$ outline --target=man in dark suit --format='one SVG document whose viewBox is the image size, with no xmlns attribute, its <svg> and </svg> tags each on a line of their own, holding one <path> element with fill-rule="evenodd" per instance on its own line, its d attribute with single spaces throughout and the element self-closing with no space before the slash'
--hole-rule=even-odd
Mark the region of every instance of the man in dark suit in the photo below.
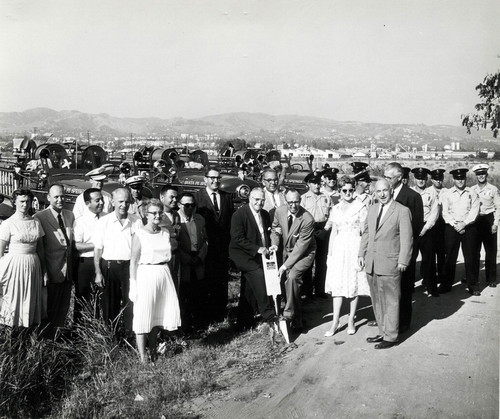
<svg viewBox="0 0 500 419">
<path fill-rule="evenodd" d="M 366 270 L 376 320 L 379 328 L 379 335 L 367 338 L 368 342 L 373 343 L 377 342 L 376 349 L 385 349 L 394 346 L 397 342 L 399 331 L 399 313 L 401 290 L 401 275 L 407 268 L 411 260 L 413 239 L 410 210 L 392 199 L 392 189 L 390 183 L 384 179 L 380 179 L 375 186 L 375 193 L 379 203 L 369 206 L 366 222 L 364 227 L 358 255 L 359 267 Z"/>
<path fill-rule="evenodd" d="M 267 322 L 274 322 L 276 315 L 272 302 L 267 294 L 264 273 L 262 263 L 262 255 L 269 255 L 271 222 L 268 212 L 263 209 L 265 198 L 264 189 L 256 188 L 250 192 L 249 202 L 235 212 L 231 221 L 231 239 L 229 247 L 229 256 L 244 277 L 247 286 L 255 298 L 261 318 Z M 242 294 L 240 298 L 245 298 Z"/>
<path fill-rule="evenodd" d="M 300 206 L 300 193 L 294 189 L 289 189 L 285 195 L 287 205 L 277 208 L 272 222 L 271 239 L 272 249 L 276 251 L 281 238 L 283 243 L 283 263 L 279 269 L 279 275 L 286 273 L 285 287 L 286 295 L 286 304 L 283 313 L 283 318 L 292 322 L 292 326 L 299 329 L 303 327 L 301 304 L 301 288 L 304 274 L 312 265 L 315 259 L 316 245 L 314 236 L 315 224 L 313 216 Z"/>
<path fill-rule="evenodd" d="M 384 177 L 391 185 L 393 192 L 393 199 L 406 207 L 410 210 L 413 235 L 413 241 L 418 238 L 424 225 L 424 217 L 423 204 L 421 196 L 402 182 L 405 172 L 402 166 L 398 163 L 393 162 L 387 165 L 384 172 Z M 399 332 L 403 333 L 409 329 L 411 321 L 412 309 L 412 295 L 415 283 L 415 271 L 416 259 L 418 255 L 418 247 L 414 242 L 413 247 L 414 250 L 409 264 L 406 270 L 402 273 L 401 284 L 400 317 Z"/>
<path fill-rule="evenodd" d="M 70 305 L 73 269 L 72 250 L 74 246 L 73 226 L 74 216 L 72 212 L 63 208 L 65 200 L 65 192 L 63 186 L 58 184 L 54 184 L 49 188 L 47 198 L 51 206 L 33 215 L 40 222 L 45 233 L 43 240 L 45 260 L 44 265 L 46 270 L 45 281 L 47 288 L 47 304 L 48 332 L 50 336 L 58 328 L 63 327 Z"/>
<path fill-rule="evenodd" d="M 208 250 L 206 268 L 206 279 L 208 287 L 208 307 L 210 311 L 211 320 L 217 321 L 221 321 L 225 318 L 228 299 L 228 272 L 229 268 L 228 257 L 228 248 L 230 240 L 230 226 L 231 218 L 234 212 L 234 208 L 231 195 L 220 190 L 220 183 L 221 179 L 220 172 L 211 168 L 206 173 L 204 179 L 206 188 L 200 190 L 196 193 L 195 197 L 198 207 L 198 212 L 205 220 L 208 239 Z"/>
<path fill-rule="evenodd" d="M 178 250 L 178 259 L 180 263 L 180 281 L 178 290 L 182 324 L 183 328 L 201 325 L 207 317 L 207 313 L 204 311 L 206 306 L 205 300 L 207 293 L 205 277 L 205 263 L 208 249 L 204 218 L 195 212 L 196 204 L 193 193 L 186 192 L 180 197 L 179 204 L 180 208 L 178 214 L 180 225 L 177 236 Z"/>
</svg>

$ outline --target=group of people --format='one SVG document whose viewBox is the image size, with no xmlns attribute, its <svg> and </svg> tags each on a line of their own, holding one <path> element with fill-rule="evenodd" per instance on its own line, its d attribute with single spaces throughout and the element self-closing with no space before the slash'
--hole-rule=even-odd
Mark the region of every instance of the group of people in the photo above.
<svg viewBox="0 0 500 419">
<path fill-rule="evenodd" d="M 195 193 L 178 191 L 171 185 L 164 186 L 158 199 L 144 199 L 140 194 L 143 178 L 133 175 L 110 195 L 101 190 L 106 176 L 98 171 L 89 173 L 93 185 L 76 200 L 73 212 L 64 209 L 65 188 L 55 183 L 47 190 L 48 208 L 31 215 L 32 193 L 28 190 L 16 190 L 13 197 L 15 214 L 0 225 L 0 324 L 27 327 L 41 323 L 52 337 L 66 322 L 73 283 L 75 287 L 74 323 L 82 322 L 85 311 L 94 300 L 100 305 L 93 313 L 112 326 L 121 319 L 124 330 L 134 332 L 141 360 L 155 357 L 157 331 L 206 326 L 213 321 L 222 321 L 227 314 L 230 261 L 242 273 L 238 320 L 239 326 L 252 325 L 256 318 L 274 324 L 282 318 L 298 331 L 303 327 L 302 304 L 304 297 L 333 298 L 333 321 L 325 336 L 333 336 L 339 329 L 341 307 L 344 299 L 350 301 L 347 334 L 356 334 L 355 315 L 359 296 L 371 296 L 379 334 L 369 339 L 379 349 L 389 348 L 397 342 L 398 336 L 410 328 L 417 255 L 422 254 L 420 273 L 426 293 L 435 297 L 452 289 L 460 244 L 465 258 L 467 291 L 478 296 L 479 255 L 482 244 L 486 252 L 486 282 L 496 287 L 496 238 L 500 214 L 500 197 L 498 189 L 487 182 L 488 165 L 481 164 L 472 167 L 479 183 L 471 188 L 465 186 L 466 168 L 451 170 L 455 186 L 443 189 L 444 170 L 412 169 L 415 187 L 408 187 L 410 169 L 393 162 L 385 167 L 384 176 L 376 179 L 369 174 L 366 163 L 352 163 L 353 173 L 340 175 L 336 167 L 310 173 L 304 180 L 310 190 L 301 196 L 297 190 L 281 188 L 282 176 L 270 166 L 262 170 L 262 186 L 251 191 L 248 203 L 235 210 L 231 195 L 220 190 L 221 174 L 214 168 L 204 174 L 205 187 Z M 280 305 L 275 306 L 267 291 L 263 261 L 275 251 L 282 288 Z"/>
</svg>

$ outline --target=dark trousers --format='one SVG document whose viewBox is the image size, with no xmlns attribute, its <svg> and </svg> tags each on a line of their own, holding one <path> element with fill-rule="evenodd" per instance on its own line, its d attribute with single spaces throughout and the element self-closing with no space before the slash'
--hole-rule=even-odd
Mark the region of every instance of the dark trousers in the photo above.
<svg viewBox="0 0 500 419">
<path fill-rule="evenodd" d="M 77 273 L 75 284 L 75 292 L 74 313 L 73 318 L 75 323 L 81 322 L 82 314 L 93 301 L 95 302 L 96 292 L 94 283 L 95 279 L 95 270 L 93 257 L 89 257 L 85 258 L 79 258 Z M 92 310 L 94 317 L 97 317 L 97 305 Z"/>
<path fill-rule="evenodd" d="M 206 274 L 207 290 L 208 294 L 207 298 L 207 302 L 209 313 L 209 319 L 215 321 L 223 321 L 226 315 L 228 300 L 228 276 L 229 267 L 227 254 L 216 256 L 212 254 L 208 254 L 206 260 Z"/>
<path fill-rule="evenodd" d="M 70 307 L 71 293 L 72 283 L 67 280 L 61 283 L 49 283 L 47 286 L 47 320 L 49 324 L 49 329 L 63 327 Z"/>
<path fill-rule="evenodd" d="M 442 283 L 442 280 L 444 272 L 444 267 L 446 255 L 445 250 L 445 242 L 444 237 L 445 223 L 441 215 L 439 217 L 434 227 L 433 226 L 435 243 L 434 250 L 436 267 L 437 279 L 437 284 Z"/>
<path fill-rule="evenodd" d="M 482 216 L 479 216 L 475 222 L 477 230 L 477 241 L 476 256 L 479 260 L 480 256 L 481 245 L 483 245 L 485 250 L 485 278 L 487 283 L 496 283 L 496 272 L 497 246 L 497 233 L 492 234 L 491 229 L 494 222 L 494 213 Z"/>
<path fill-rule="evenodd" d="M 422 285 L 428 292 L 437 293 L 437 282 L 435 258 L 435 231 L 433 226 L 424 236 L 418 236 L 414 242 L 416 247 L 416 251 L 421 253 L 422 259 L 421 257 L 420 273 L 423 279 Z"/>
<path fill-rule="evenodd" d="M 399 323 L 399 328 L 402 329 L 409 328 L 411 322 L 412 312 L 412 295 L 414 290 L 415 280 L 415 274 L 416 260 L 418 253 L 418 249 L 416 249 L 415 240 L 414 240 L 412 257 L 406 270 L 401 274 L 400 291 Z"/>
<path fill-rule="evenodd" d="M 133 308 L 133 304 L 129 299 L 130 279 L 129 275 L 130 261 L 109 261 L 101 259 L 101 270 L 104 277 L 105 284 L 102 290 L 101 301 L 103 320 L 108 323 L 115 322 L 119 317 L 122 311 L 125 331 L 132 331 Z"/>
<path fill-rule="evenodd" d="M 256 301 L 258 310 L 261 316 L 264 321 L 270 321 L 274 320 L 276 314 L 274 309 L 274 305 L 271 298 L 267 294 L 263 269 L 260 268 L 256 270 L 242 273 L 242 278 L 244 275 L 246 286 L 253 296 L 253 299 Z M 244 293 L 248 295 L 250 293 L 246 292 Z M 250 305 L 252 300 L 248 301 Z M 243 296 L 239 297 L 243 299 Z"/>
<path fill-rule="evenodd" d="M 479 263 L 479 259 L 477 253 L 477 231 L 475 223 L 466 226 L 464 234 L 460 234 L 449 224 L 445 224 L 445 251 L 446 255 L 444 269 L 442 284 L 446 287 L 450 287 L 454 284 L 456 266 L 459 250 L 461 244 L 465 262 L 466 279 L 468 287 L 473 287 L 478 283 Z"/>
<path fill-rule="evenodd" d="M 183 328 L 198 327 L 204 327 L 207 323 L 208 317 L 206 299 L 208 294 L 207 283 L 205 279 L 198 280 L 195 269 L 190 269 L 190 281 L 181 281 L 179 284 L 179 289 L 178 293 L 179 297 L 179 302 L 181 314 L 181 323 Z"/>
<path fill-rule="evenodd" d="M 325 223 L 315 223 L 315 229 L 316 251 L 314 263 L 314 279 L 312 273 L 313 268 L 312 266 L 305 272 L 303 277 L 302 294 L 310 296 L 312 295 L 314 289 L 314 294 L 319 295 L 324 294 L 325 290 L 325 284 L 327 265 L 328 248 L 330 232 L 325 231 L 324 228 Z"/>
</svg>

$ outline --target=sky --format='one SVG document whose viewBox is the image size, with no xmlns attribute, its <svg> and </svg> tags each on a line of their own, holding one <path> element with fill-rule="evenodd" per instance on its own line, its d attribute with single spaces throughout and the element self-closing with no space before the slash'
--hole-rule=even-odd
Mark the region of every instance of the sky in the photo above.
<svg viewBox="0 0 500 419">
<path fill-rule="evenodd" d="M 487 75 L 500 70 L 500 1 L 496 0 L 301 0 L 230 0 L 0 0 L 0 112 L 17 112 L 37 107 L 107 114 L 120 117 L 194 118 L 231 112 L 253 112 L 277 115 L 302 115 L 328 118 L 340 121 L 440 124 L 460 125 L 460 114 L 471 112 L 479 101 L 475 87 Z"/>
</svg>

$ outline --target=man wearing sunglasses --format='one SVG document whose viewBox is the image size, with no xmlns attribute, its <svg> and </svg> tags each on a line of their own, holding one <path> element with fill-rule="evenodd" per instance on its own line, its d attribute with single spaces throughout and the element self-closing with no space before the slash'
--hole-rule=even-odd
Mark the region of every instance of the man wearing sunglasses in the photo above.
<svg viewBox="0 0 500 419">
<path fill-rule="evenodd" d="M 180 281 L 178 293 L 181 311 L 182 328 L 188 328 L 191 326 L 200 326 L 207 317 L 207 313 L 202 312 L 206 305 L 204 299 L 208 292 L 205 280 L 205 262 L 208 249 L 208 245 L 204 218 L 195 212 L 196 204 L 194 194 L 185 191 L 180 198 L 178 215 L 180 223 L 177 239 L 178 239 L 178 258 L 180 261 Z"/>
<path fill-rule="evenodd" d="M 234 212 L 234 205 L 230 194 L 220 190 L 221 177 L 220 172 L 214 169 L 210 169 L 205 174 L 204 180 L 206 187 L 198 191 L 195 196 L 197 204 L 197 211 L 205 220 L 208 239 L 208 248 L 206 268 L 206 279 L 208 286 L 208 304 L 211 320 L 218 321 L 224 320 L 228 301 L 228 275 L 229 267 L 228 248 L 230 240 L 230 226 L 231 218 Z"/>
</svg>

